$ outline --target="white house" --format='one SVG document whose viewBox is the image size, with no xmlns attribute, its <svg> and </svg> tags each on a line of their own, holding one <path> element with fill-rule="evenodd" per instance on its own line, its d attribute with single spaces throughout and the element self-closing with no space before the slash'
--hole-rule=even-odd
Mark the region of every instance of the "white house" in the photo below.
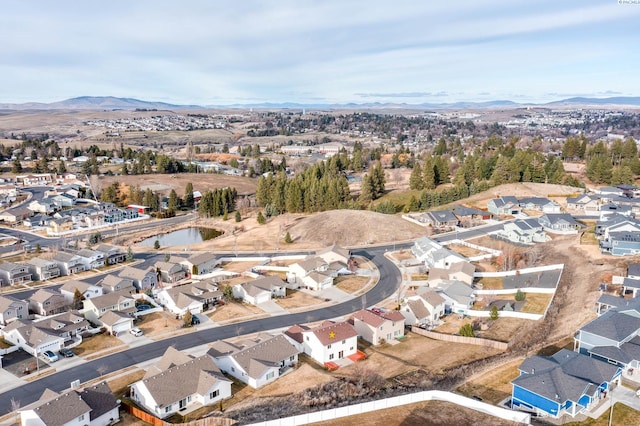
<svg viewBox="0 0 640 426">
<path fill-rule="evenodd" d="M 101 252 L 88 249 L 82 249 L 76 253 L 86 270 L 96 269 L 105 266 L 106 261 L 105 254 Z"/>
<path fill-rule="evenodd" d="M 226 341 L 216 341 L 208 352 L 222 372 L 230 375 L 254 388 L 259 388 L 275 380 L 288 369 L 297 363 L 299 350 L 282 335 L 273 336 L 267 335 L 255 341 L 249 341 L 244 344 L 236 344 Z"/>
<path fill-rule="evenodd" d="M 119 311 L 128 314 L 135 312 L 135 300 L 127 290 L 122 290 L 118 292 L 108 293 L 93 298 L 87 299 L 83 301 L 85 317 L 91 321 L 96 322 L 106 313 L 110 311 Z"/>
<path fill-rule="evenodd" d="M 432 289 L 426 288 L 418 292 L 418 294 L 407 297 L 402 302 L 400 311 L 405 319 L 405 324 L 410 325 L 432 324 L 445 314 L 445 305 L 446 301 L 439 293 Z"/>
<path fill-rule="evenodd" d="M 164 306 L 171 312 L 181 317 L 188 311 L 195 315 L 208 309 L 217 302 L 222 299 L 223 295 L 214 283 L 200 282 L 161 289 L 157 296 L 159 301 Z"/>
<path fill-rule="evenodd" d="M 290 265 L 287 275 L 287 281 L 292 284 L 298 287 L 304 287 L 309 289 L 318 291 L 329 288 L 333 285 L 333 278 L 328 270 L 329 266 L 328 262 L 321 257 L 317 256 L 310 256 L 301 261 Z"/>
<path fill-rule="evenodd" d="M 4 326 L 18 319 L 27 319 L 29 315 L 28 302 L 23 300 L 18 299 L 10 295 L 0 295 L 0 326 Z"/>
<path fill-rule="evenodd" d="M 130 388 L 130 397 L 138 404 L 157 417 L 165 418 L 195 404 L 206 406 L 231 397 L 231 381 L 222 374 L 210 356 L 206 354 L 196 358 L 182 353 L 173 348 L 169 347 L 161 359 L 149 369 L 143 379 L 132 384 Z"/>
<path fill-rule="evenodd" d="M 83 281 L 77 280 L 68 280 L 59 288 L 60 292 L 64 297 L 68 305 L 72 304 L 74 300 L 77 291 L 81 294 L 84 299 L 88 299 L 103 295 L 103 287 L 95 284 L 91 284 Z"/>
<path fill-rule="evenodd" d="M 390 341 L 404 336 L 404 317 L 399 311 L 393 310 L 385 311 L 375 308 L 370 310 L 365 309 L 355 312 L 351 317 L 349 321 L 354 327 L 360 337 L 364 340 L 375 345 Z"/>
<path fill-rule="evenodd" d="M 285 332 L 285 336 L 294 344 L 299 351 L 303 352 L 321 364 L 332 362 L 353 355 L 357 353 L 357 340 L 358 334 L 354 327 L 348 322 L 337 322 L 325 321 L 321 325 L 311 328 L 304 325 L 295 325 L 291 327 Z"/>
<path fill-rule="evenodd" d="M 267 302 L 273 298 L 282 297 L 286 297 L 286 283 L 276 276 L 264 276 L 255 280 L 233 286 L 233 294 L 234 298 L 239 299 L 251 304 L 256 305 Z"/>
<path fill-rule="evenodd" d="M 60 394 L 48 389 L 47 388 L 38 401 L 19 410 L 21 426 L 106 426 L 116 423 L 120 420 L 119 411 L 120 402 L 113 395 L 105 381 L 79 390 L 70 390 L 64 393 Z"/>
<path fill-rule="evenodd" d="M 442 246 L 442 245 L 435 241 L 426 237 L 423 237 L 415 241 L 415 242 L 411 249 L 412 253 L 416 259 L 425 263 L 426 268 L 448 268 L 455 263 L 468 261 L 467 259 L 460 255 Z"/>
</svg>

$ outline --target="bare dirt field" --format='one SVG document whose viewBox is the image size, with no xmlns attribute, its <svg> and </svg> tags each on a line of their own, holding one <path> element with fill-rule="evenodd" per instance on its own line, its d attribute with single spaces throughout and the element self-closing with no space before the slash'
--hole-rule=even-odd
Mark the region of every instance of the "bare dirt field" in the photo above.
<svg viewBox="0 0 640 426">
<path fill-rule="evenodd" d="M 510 425 L 515 425 L 515 423 L 507 421 L 454 404 L 442 401 L 429 401 L 372 412 L 325 422 L 312 423 L 317 426 L 343 426 L 382 425 L 421 426 L 427 425 L 432 426 L 443 426 L 458 425 L 462 426 L 487 425 L 503 426 Z"/>
<path fill-rule="evenodd" d="M 518 377 L 519 374 L 518 369 L 524 358 L 518 358 L 497 368 L 492 369 L 482 374 L 478 375 L 457 389 L 457 391 L 468 397 L 478 396 L 488 403 L 497 404 L 511 395 L 512 388 L 510 381 Z"/>
<path fill-rule="evenodd" d="M 153 336 L 158 335 L 172 331 L 181 330 L 183 329 L 184 322 L 180 319 L 176 319 L 175 315 L 173 315 L 167 312 L 155 312 L 147 315 L 140 316 L 136 325 L 148 336 Z"/>
<path fill-rule="evenodd" d="M 355 276 L 343 276 L 335 279 L 334 282 L 337 288 L 348 293 L 355 293 L 361 290 L 366 286 L 370 279 L 369 277 Z"/>
<path fill-rule="evenodd" d="M 277 299 L 276 303 L 284 309 L 293 309 L 305 307 L 310 307 L 324 302 L 322 299 L 301 291 L 287 289 L 287 297 Z"/>
<path fill-rule="evenodd" d="M 216 322 L 233 322 L 233 320 L 242 321 L 242 317 L 254 315 L 264 314 L 264 311 L 255 306 L 249 304 L 237 302 L 229 302 L 222 306 L 218 306 L 213 313 L 206 312 L 210 319 Z"/>
<path fill-rule="evenodd" d="M 257 186 L 257 180 L 246 177 L 233 176 L 229 176 L 218 174 L 202 173 L 198 174 L 190 173 L 182 173 L 174 175 L 165 174 L 128 175 L 112 176 L 102 176 L 99 181 L 103 188 L 108 186 L 114 182 L 124 183 L 125 185 L 137 186 L 144 189 L 148 187 L 154 190 L 159 190 L 164 193 L 168 194 L 173 188 L 180 197 L 184 196 L 184 192 L 186 185 L 190 182 L 193 184 L 194 190 L 204 192 L 204 191 L 228 187 L 235 188 L 240 195 L 254 194 Z"/>
</svg>

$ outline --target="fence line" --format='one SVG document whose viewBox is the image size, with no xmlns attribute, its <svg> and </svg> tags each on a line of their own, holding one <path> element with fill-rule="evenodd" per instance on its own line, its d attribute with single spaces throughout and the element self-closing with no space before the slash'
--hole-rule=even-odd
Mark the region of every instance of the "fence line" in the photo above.
<svg viewBox="0 0 640 426">
<path fill-rule="evenodd" d="M 532 320 L 537 320 L 541 319 L 544 315 L 511 311 L 499 311 L 499 317 L 510 318 L 518 318 Z M 491 311 L 467 310 L 466 314 L 470 316 L 477 317 L 491 317 Z"/>
<path fill-rule="evenodd" d="M 437 340 L 457 343 L 470 344 L 494 348 L 505 352 L 508 348 L 508 343 L 495 341 L 493 340 L 479 338 L 445 334 L 429 331 L 416 327 L 412 326 L 411 331 L 417 334 Z"/>
<path fill-rule="evenodd" d="M 565 264 L 555 264 L 553 265 L 549 265 L 537 267 L 526 268 L 515 270 L 495 272 L 478 272 L 474 273 L 474 277 L 480 278 L 483 277 L 498 277 L 511 276 L 528 273 L 532 273 L 544 271 L 557 270 L 563 270 Z"/>
<path fill-rule="evenodd" d="M 312 423 L 337 419 L 369 412 L 432 400 L 449 402 L 505 420 L 527 425 L 531 425 L 531 418 L 529 414 L 498 407 L 479 401 L 449 392 L 433 390 L 435 391 L 424 391 L 342 407 L 299 415 L 290 417 L 254 423 L 250 426 L 283 426 L 304 425 Z"/>
<path fill-rule="evenodd" d="M 169 423 L 139 408 L 124 402 L 121 406 L 124 410 L 133 416 L 145 422 L 149 423 L 153 426 L 230 426 L 237 423 L 235 420 L 221 417 L 208 417 L 191 421 L 186 423 Z"/>
</svg>

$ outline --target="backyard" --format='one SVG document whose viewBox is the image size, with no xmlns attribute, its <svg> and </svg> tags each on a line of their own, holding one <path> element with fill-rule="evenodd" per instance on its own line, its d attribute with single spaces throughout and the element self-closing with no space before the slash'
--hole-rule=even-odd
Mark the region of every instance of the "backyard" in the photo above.
<svg viewBox="0 0 640 426">
<path fill-rule="evenodd" d="M 497 404 L 511 396 L 512 387 L 510 381 L 519 376 L 518 367 L 522 362 L 524 358 L 519 358 L 490 370 L 473 378 L 458 388 L 458 392 L 468 397 L 478 397 L 490 404 Z"/>
</svg>

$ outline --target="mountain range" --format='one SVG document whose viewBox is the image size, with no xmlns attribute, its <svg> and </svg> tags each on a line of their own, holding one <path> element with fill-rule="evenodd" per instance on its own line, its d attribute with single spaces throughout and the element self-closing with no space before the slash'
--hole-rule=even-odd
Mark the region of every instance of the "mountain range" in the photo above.
<svg viewBox="0 0 640 426">
<path fill-rule="evenodd" d="M 264 103 L 221 105 L 183 105 L 107 96 L 83 96 L 52 103 L 39 103 L 35 102 L 15 104 L 7 103 L 0 103 L 0 110 L 133 110 L 137 109 L 154 110 L 161 110 L 235 108 L 278 109 L 301 109 L 305 108 L 322 109 L 414 109 L 418 108 L 441 109 L 486 109 L 513 108 L 529 106 L 547 107 L 568 106 L 603 106 L 607 105 L 624 106 L 640 106 L 640 97 L 616 97 L 598 98 L 576 97 L 541 104 L 525 103 L 519 103 L 508 100 L 497 100 L 482 102 L 426 103 L 415 104 L 399 103 L 383 103 L 379 102 L 367 103 L 323 104 L 283 103 Z"/>
</svg>

